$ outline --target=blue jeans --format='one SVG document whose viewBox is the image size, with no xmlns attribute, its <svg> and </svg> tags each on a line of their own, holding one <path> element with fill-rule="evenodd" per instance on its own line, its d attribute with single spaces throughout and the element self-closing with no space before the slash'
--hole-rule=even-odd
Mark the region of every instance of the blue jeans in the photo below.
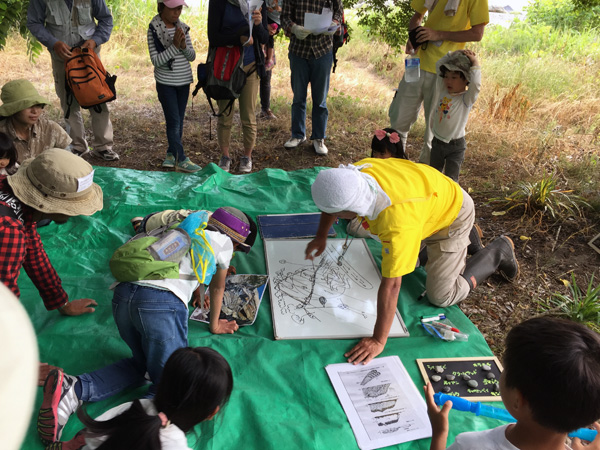
<svg viewBox="0 0 600 450">
<path fill-rule="evenodd" d="M 304 59 L 289 52 L 291 76 L 291 85 L 293 93 L 293 101 L 291 111 L 291 124 L 292 138 L 303 138 L 306 134 L 306 107 L 307 89 L 309 82 L 311 86 L 313 108 L 312 109 L 312 133 L 310 139 L 325 139 L 328 116 L 328 111 L 326 102 L 329 86 L 330 75 L 333 58 L 332 52 L 316 59 Z"/>
<path fill-rule="evenodd" d="M 157 82 L 156 87 L 160 103 L 161 103 L 165 118 L 168 147 L 167 153 L 171 153 L 175 157 L 177 161 L 184 161 L 185 157 L 182 142 L 183 125 L 190 87 L 189 85 L 175 86 L 164 85 Z"/>
<path fill-rule="evenodd" d="M 187 346 L 188 322 L 188 310 L 185 304 L 171 292 L 130 283 L 120 283 L 115 289 L 113 299 L 113 315 L 121 337 L 132 350 L 132 358 L 127 358 L 93 372 L 78 376 L 82 386 L 82 401 L 99 401 L 115 394 L 126 388 L 140 386 L 146 382 L 145 375 L 147 371 L 154 385 L 150 387 L 149 395 L 153 396 L 165 363 L 171 354 L 179 348 Z"/>
</svg>

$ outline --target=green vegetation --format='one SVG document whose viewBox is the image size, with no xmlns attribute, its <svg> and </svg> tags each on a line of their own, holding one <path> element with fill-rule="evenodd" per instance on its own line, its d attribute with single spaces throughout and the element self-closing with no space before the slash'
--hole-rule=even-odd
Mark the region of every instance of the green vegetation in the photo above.
<svg viewBox="0 0 600 450">
<path fill-rule="evenodd" d="M 538 303 L 543 311 L 550 314 L 562 316 L 571 320 L 583 323 L 596 332 L 600 332 L 600 284 L 594 287 L 594 276 L 592 275 L 585 291 L 582 291 L 576 282 L 575 276 L 572 272 L 570 282 L 565 281 L 569 291 L 566 295 L 558 292 L 554 293 L 548 299 L 540 299 Z"/>
<path fill-rule="evenodd" d="M 572 190 L 557 189 L 558 179 L 557 174 L 553 173 L 544 175 L 541 179 L 533 182 L 522 182 L 518 184 L 518 189 L 503 199 L 498 200 L 508 206 L 507 211 L 517 208 L 522 208 L 524 211 L 524 215 L 535 216 L 539 216 L 540 223 L 543 217 L 551 216 L 555 220 L 581 216 L 582 212 L 581 207 L 591 207 L 582 197 L 574 194 Z"/>
</svg>

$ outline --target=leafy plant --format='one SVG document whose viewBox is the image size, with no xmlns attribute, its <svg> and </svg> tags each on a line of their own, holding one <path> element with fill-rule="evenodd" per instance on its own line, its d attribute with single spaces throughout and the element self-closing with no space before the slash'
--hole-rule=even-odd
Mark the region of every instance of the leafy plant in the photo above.
<svg viewBox="0 0 600 450">
<path fill-rule="evenodd" d="M 564 282 L 568 285 L 569 293 L 563 294 L 556 292 L 546 299 L 538 301 L 542 309 L 549 313 L 558 315 L 584 324 L 595 331 L 600 333 L 600 284 L 594 287 L 594 275 L 592 275 L 585 292 L 578 286 L 574 274 L 572 273 L 570 282 Z"/>
<path fill-rule="evenodd" d="M 0 3 L 0 52 L 6 45 L 6 40 L 9 35 L 14 32 L 18 32 L 27 42 L 27 51 L 32 61 L 44 51 L 42 45 L 30 33 L 26 26 L 27 12 L 29 0 L 5 0 Z"/>
<path fill-rule="evenodd" d="M 577 215 L 582 216 L 581 206 L 591 207 L 582 197 L 573 194 L 573 190 L 565 190 L 557 188 L 557 177 L 555 173 L 542 176 L 542 179 L 534 182 L 523 182 L 518 185 L 518 189 L 503 199 L 494 199 L 505 203 L 508 207 L 507 211 L 520 207 L 524 207 L 524 214 L 534 215 L 539 214 L 542 216 L 549 214 L 553 219 L 557 219 L 571 217 Z"/>
</svg>

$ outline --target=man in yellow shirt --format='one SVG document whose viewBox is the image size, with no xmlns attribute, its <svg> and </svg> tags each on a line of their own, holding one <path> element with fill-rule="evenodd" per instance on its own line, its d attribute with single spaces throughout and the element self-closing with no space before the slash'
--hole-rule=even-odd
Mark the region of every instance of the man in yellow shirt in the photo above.
<svg viewBox="0 0 600 450">
<path fill-rule="evenodd" d="M 313 259 L 325 250 L 328 230 L 337 218 L 350 219 L 359 216 L 363 227 L 379 238 L 382 244 L 381 282 L 377 297 L 377 318 L 372 337 L 364 338 L 345 355 L 351 363 L 367 363 L 383 351 L 394 316 L 403 275 L 413 272 L 422 240 L 427 246 L 428 261 L 425 267 L 427 274 L 426 288 L 429 302 L 441 307 L 451 306 L 465 299 L 471 290 L 497 270 L 510 282 L 518 276 L 519 270 L 512 241 L 506 236 L 501 236 L 467 260 L 467 247 L 470 243 L 469 234 L 473 226 L 475 215 L 473 200 L 459 185 L 432 167 L 406 160 L 369 158 L 358 162 L 356 166 L 350 165 L 320 172 L 311 188 L 313 200 L 322 213 L 316 237 L 306 246 L 306 259 Z"/>
<path fill-rule="evenodd" d="M 485 26 L 489 21 L 488 0 L 412 0 L 411 5 L 415 12 L 408 25 L 410 39 L 406 44 L 406 54 L 415 54 L 420 58 L 421 72 L 418 82 L 407 82 L 402 79 L 389 109 L 391 127 L 399 131 L 405 148 L 408 131 L 417 119 L 421 104 L 423 104 L 426 126 L 423 146 L 419 161 L 428 165 L 433 135 L 431 130 L 430 117 L 439 96 L 436 90 L 436 62 L 448 52 L 463 49 L 466 42 L 476 42 L 482 39 Z M 425 23 L 420 27 L 426 13 L 428 13 Z"/>
</svg>

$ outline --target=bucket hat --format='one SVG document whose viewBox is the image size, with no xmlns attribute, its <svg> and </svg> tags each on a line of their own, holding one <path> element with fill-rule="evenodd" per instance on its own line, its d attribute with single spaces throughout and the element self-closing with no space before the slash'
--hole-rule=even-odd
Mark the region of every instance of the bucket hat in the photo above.
<svg viewBox="0 0 600 450">
<path fill-rule="evenodd" d="M 11 80 L 3 86 L 0 96 L 0 100 L 2 100 L 2 104 L 0 107 L 0 116 L 7 117 L 38 104 L 46 105 L 51 103 L 48 100 L 40 95 L 35 88 L 32 83 L 25 79 Z"/>
<path fill-rule="evenodd" d="M 470 78 L 471 60 L 462 51 L 458 50 L 459 51 L 450 52 L 438 60 L 436 66 L 438 75 L 443 76 L 441 72 L 441 67 L 445 66 L 447 70 L 452 71 L 461 72 L 464 76 L 468 83 L 472 80 Z"/>
<path fill-rule="evenodd" d="M 80 157 L 62 149 L 55 148 L 46 150 L 36 157 L 25 160 L 15 174 L 7 177 L 8 182 L 17 198 L 27 205 L 39 211 L 50 214 L 62 214 L 70 216 L 85 215 L 91 215 L 103 208 L 103 194 L 100 186 L 93 182 L 94 171 L 91 165 Z"/>
<path fill-rule="evenodd" d="M 243 252 L 248 253 L 252 247 L 245 242 L 251 234 L 251 225 L 247 216 L 241 211 L 232 207 L 221 207 L 216 210 L 209 219 L 208 224 L 209 228 L 213 228 L 230 237 L 235 242 L 240 244 L 238 248 Z"/>
</svg>

